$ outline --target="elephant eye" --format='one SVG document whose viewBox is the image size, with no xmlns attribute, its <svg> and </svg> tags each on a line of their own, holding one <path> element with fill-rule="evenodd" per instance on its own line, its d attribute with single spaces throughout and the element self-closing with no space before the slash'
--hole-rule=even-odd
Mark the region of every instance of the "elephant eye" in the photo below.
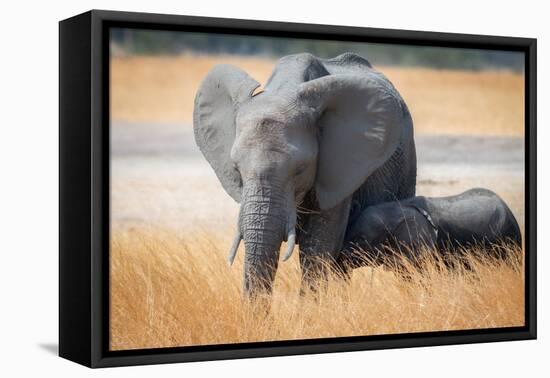
<svg viewBox="0 0 550 378">
<path fill-rule="evenodd" d="M 300 165 L 296 170 L 295 175 L 298 176 L 299 176 L 305 172 L 306 168 L 306 166 L 304 165 Z"/>
<path fill-rule="evenodd" d="M 232 165 L 233 169 L 235 170 L 237 175 L 238 175 L 238 184 L 241 188 L 242 186 L 242 178 L 236 162 L 233 162 Z"/>
</svg>

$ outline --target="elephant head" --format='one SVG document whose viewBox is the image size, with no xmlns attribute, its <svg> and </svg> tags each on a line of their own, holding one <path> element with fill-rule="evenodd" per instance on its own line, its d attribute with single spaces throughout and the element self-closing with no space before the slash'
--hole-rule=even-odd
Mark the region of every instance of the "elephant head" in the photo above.
<svg viewBox="0 0 550 378">
<path fill-rule="evenodd" d="M 261 94 L 253 94 L 260 84 L 243 71 L 230 65 L 220 65 L 213 68 L 202 83 L 196 95 L 194 113 L 194 129 L 196 142 L 215 172 L 225 190 L 240 206 L 235 238 L 228 258 L 231 264 L 242 239 L 245 245 L 244 294 L 270 293 L 278 264 L 280 247 L 283 241 L 287 242 L 286 259 L 292 254 L 296 241 L 297 206 L 307 194 L 313 192 L 320 209 L 330 209 L 354 193 L 373 172 L 388 160 L 398 145 L 401 133 L 399 125 L 403 116 L 403 104 L 393 88 L 385 78 L 370 68 L 370 64 L 353 54 L 354 64 L 347 70 L 336 59 L 324 61 L 307 54 L 282 58 Z M 361 70 L 356 69 L 358 64 L 364 64 Z"/>
</svg>

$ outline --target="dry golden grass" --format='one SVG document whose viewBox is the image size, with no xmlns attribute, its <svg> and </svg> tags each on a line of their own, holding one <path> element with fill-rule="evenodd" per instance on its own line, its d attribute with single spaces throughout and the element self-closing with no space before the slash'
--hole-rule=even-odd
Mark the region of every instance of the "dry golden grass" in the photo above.
<svg viewBox="0 0 550 378">
<path fill-rule="evenodd" d="M 191 123 L 195 95 L 202 80 L 213 66 L 221 63 L 235 65 L 245 70 L 260 82 L 266 81 L 273 67 L 274 61 L 258 58 L 240 58 L 228 56 L 201 56 L 183 55 L 176 57 L 119 57 L 111 59 L 111 115 L 113 119 L 131 122 L 178 122 Z"/>
<path fill-rule="evenodd" d="M 524 136 L 524 76 L 520 74 L 504 71 L 475 72 L 427 69 L 418 68 L 402 69 L 389 67 L 380 69 L 394 84 L 400 92 L 410 108 L 415 123 L 415 131 L 422 133 L 442 134 L 503 135 Z"/>
<path fill-rule="evenodd" d="M 409 106 L 415 122 L 415 131 L 422 133 L 492 135 L 523 135 L 524 123 L 524 78 L 522 74 L 503 71 L 475 72 L 410 68 L 376 67 L 394 83 Z M 176 57 L 114 57 L 111 61 L 111 113 L 114 120 L 133 122 L 172 122 L 191 123 L 194 97 L 201 81 L 215 64 L 224 63 L 232 64 L 245 70 L 263 85 L 272 71 L 275 61 L 261 58 L 226 56 L 201 56 L 184 55 Z"/>
<path fill-rule="evenodd" d="M 524 283 L 521 256 L 512 265 L 471 259 L 472 271 L 446 269 L 434 258 L 424 264 L 424 273 L 412 272 L 410 281 L 405 281 L 389 270 L 365 268 L 355 270 L 348 285 L 340 280 L 331 280 L 318 302 L 298 294 L 300 276 L 296 253 L 289 262 L 280 264 L 275 284 L 272 311 L 267 317 L 241 300 L 242 249 L 232 269 L 224 261 L 231 234 L 188 233 L 184 236 L 168 230 L 137 228 L 114 229 L 111 242 L 111 321 L 110 346 L 113 350 L 276 340 L 302 339 L 362 335 L 517 326 L 524 325 Z"/>
</svg>

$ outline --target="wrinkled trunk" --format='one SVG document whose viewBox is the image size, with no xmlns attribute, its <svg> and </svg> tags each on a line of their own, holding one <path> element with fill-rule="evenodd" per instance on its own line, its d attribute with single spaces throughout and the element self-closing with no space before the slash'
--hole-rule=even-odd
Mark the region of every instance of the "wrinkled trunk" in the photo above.
<svg viewBox="0 0 550 378">
<path fill-rule="evenodd" d="M 244 281 L 244 292 L 247 297 L 254 297 L 258 295 L 270 294 L 278 265 L 279 251 L 282 242 L 286 236 L 287 220 L 286 201 L 282 190 L 277 191 L 269 187 L 258 185 L 247 185 L 243 191 L 243 198 L 240 216 L 240 228 L 244 242 L 245 248 Z"/>
</svg>

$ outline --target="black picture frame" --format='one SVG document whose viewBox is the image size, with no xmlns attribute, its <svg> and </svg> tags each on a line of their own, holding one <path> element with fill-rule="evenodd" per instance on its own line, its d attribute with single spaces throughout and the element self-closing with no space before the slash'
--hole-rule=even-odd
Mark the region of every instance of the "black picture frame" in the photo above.
<svg viewBox="0 0 550 378">
<path fill-rule="evenodd" d="M 536 86 L 536 39 L 335 26 L 213 18 L 93 10 L 59 22 L 59 186 L 60 219 L 59 230 L 59 356 L 90 367 L 99 367 L 242 358 L 319 353 L 532 339 L 536 338 Z M 519 327 L 318 339 L 117 351 L 109 351 L 109 297 L 109 49 L 109 27 L 126 27 L 162 30 L 178 30 L 250 35 L 291 37 L 417 45 L 519 51 L 525 53 L 525 248 L 525 326 Z"/>
</svg>

